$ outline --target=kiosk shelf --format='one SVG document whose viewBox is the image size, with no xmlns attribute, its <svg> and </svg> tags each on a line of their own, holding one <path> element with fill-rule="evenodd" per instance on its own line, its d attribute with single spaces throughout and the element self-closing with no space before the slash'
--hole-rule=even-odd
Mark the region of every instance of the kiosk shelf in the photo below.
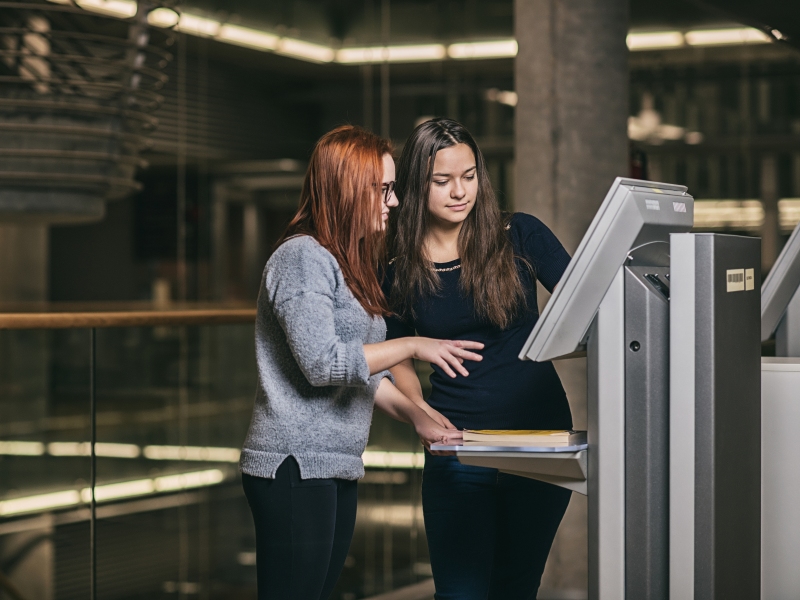
<svg viewBox="0 0 800 600">
<path fill-rule="evenodd" d="M 495 468 L 503 472 L 534 479 L 560 486 L 585 495 L 587 494 L 587 444 L 563 447 L 532 447 L 457 445 L 432 444 L 430 450 L 455 452 L 460 462 L 467 465 Z"/>
</svg>

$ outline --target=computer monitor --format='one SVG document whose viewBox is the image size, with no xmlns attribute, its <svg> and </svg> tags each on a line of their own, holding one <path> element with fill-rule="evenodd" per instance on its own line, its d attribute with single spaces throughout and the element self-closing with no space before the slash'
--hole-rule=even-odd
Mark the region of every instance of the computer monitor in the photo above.
<svg viewBox="0 0 800 600">
<path fill-rule="evenodd" d="M 767 341 L 777 330 L 790 302 L 800 287 L 800 225 L 798 223 L 762 286 L 761 293 L 761 341 Z"/>
<path fill-rule="evenodd" d="M 519 358 L 540 361 L 551 360 L 580 350 L 593 319 L 620 266 L 624 264 L 632 251 L 654 242 L 669 242 L 669 233 L 689 231 L 693 225 L 693 199 L 684 186 L 622 178 L 617 178 L 612 185 L 576 252 L 521 352 Z"/>
</svg>

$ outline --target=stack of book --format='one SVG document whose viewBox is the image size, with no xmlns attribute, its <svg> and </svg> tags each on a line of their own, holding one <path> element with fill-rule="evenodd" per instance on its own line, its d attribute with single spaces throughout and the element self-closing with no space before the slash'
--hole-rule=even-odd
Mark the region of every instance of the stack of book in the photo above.
<svg viewBox="0 0 800 600">
<path fill-rule="evenodd" d="M 546 447 L 564 447 L 586 444 L 586 431 L 562 430 L 464 430 L 463 435 L 464 445 L 497 446 L 514 446 L 523 447 L 527 446 Z"/>
</svg>

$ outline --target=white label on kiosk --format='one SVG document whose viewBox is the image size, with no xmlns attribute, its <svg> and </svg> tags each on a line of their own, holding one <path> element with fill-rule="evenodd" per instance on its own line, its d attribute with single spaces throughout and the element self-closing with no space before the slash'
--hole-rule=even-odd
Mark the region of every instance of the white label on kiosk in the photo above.
<svg viewBox="0 0 800 600">
<path fill-rule="evenodd" d="M 745 269 L 731 269 L 727 271 L 727 292 L 745 291 Z"/>
</svg>

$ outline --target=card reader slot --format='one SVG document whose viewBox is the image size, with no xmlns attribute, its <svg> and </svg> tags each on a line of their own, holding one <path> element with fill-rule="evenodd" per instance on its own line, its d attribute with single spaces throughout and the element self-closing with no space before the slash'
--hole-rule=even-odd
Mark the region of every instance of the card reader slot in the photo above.
<svg viewBox="0 0 800 600">
<path fill-rule="evenodd" d="M 663 281 L 659 275 L 655 274 L 645 274 L 644 278 L 652 284 L 665 298 L 669 300 L 670 294 L 669 285 Z"/>
</svg>

